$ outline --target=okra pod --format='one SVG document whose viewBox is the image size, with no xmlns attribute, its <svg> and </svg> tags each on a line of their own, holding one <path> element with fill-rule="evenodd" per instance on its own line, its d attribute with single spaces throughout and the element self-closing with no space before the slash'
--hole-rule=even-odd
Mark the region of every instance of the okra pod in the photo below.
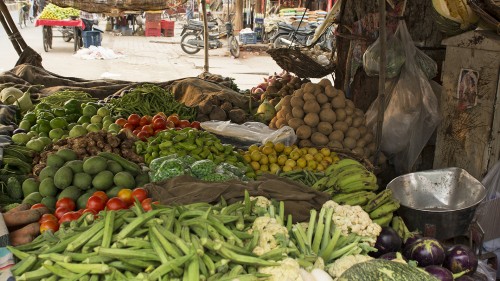
<svg viewBox="0 0 500 281">
<path fill-rule="evenodd" d="M 11 246 L 7 246 L 7 249 L 15 256 L 19 259 L 22 260 L 30 256 L 30 254 L 24 252 L 19 250 L 16 248 Z"/>
<path fill-rule="evenodd" d="M 171 260 L 166 264 L 162 264 L 152 271 L 149 275 L 150 280 L 156 280 L 160 277 L 172 271 L 173 266 L 181 267 L 184 264 L 188 261 L 194 256 L 194 252 L 191 252 L 190 254 Z"/>
<path fill-rule="evenodd" d="M 55 263 L 73 272 L 78 273 L 102 274 L 107 274 L 111 272 L 111 269 L 108 265 L 104 264 L 80 264 L 70 263 L 59 262 Z"/>
<path fill-rule="evenodd" d="M 71 271 L 56 264 L 54 265 L 43 264 L 43 267 L 50 271 L 53 274 L 58 276 L 62 278 L 73 278 L 78 275 L 76 274 Z"/>
<path fill-rule="evenodd" d="M 224 257 L 234 262 L 243 264 L 247 265 L 266 266 L 275 266 L 280 264 L 278 263 L 264 260 L 256 257 L 240 255 L 229 250 L 224 247 L 220 247 L 222 248 L 218 252 Z"/>
<path fill-rule="evenodd" d="M 123 271 L 129 271 L 134 273 L 137 274 L 143 271 L 142 270 L 140 267 L 138 267 L 126 264 L 121 261 L 113 261 L 107 264 L 109 265 L 109 266 L 120 270 Z"/>
<path fill-rule="evenodd" d="M 98 254 L 104 256 L 117 258 L 122 259 L 138 259 L 146 261 L 159 261 L 159 257 L 153 252 L 148 251 L 144 250 L 140 251 L 125 249 L 117 249 L 97 247 L 95 250 Z"/>
<path fill-rule="evenodd" d="M 72 252 L 77 250 L 84 246 L 84 244 L 97 234 L 99 232 L 103 229 L 104 225 L 104 221 L 100 221 L 95 223 L 91 228 L 86 231 L 82 233 L 73 241 L 68 244 L 66 250 Z"/>
<path fill-rule="evenodd" d="M 211 276 L 215 274 L 216 270 L 215 265 L 212 259 L 207 255 L 202 255 L 201 258 L 207 269 L 209 273 L 208 277 L 209 276 Z"/>
<path fill-rule="evenodd" d="M 39 280 L 43 278 L 51 276 L 53 274 L 49 270 L 43 267 L 40 268 L 36 270 L 27 272 L 23 274 L 16 278 L 16 280 L 23 281 Z"/>
<path fill-rule="evenodd" d="M 102 240 L 101 247 L 107 248 L 110 247 L 111 241 L 112 236 L 113 232 L 115 216 L 115 212 L 113 211 L 108 211 L 105 216 L 105 220 Z"/>
<path fill-rule="evenodd" d="M 40 254 L 38 257 L 42 259 L 48 259 L 55 262 L 71 262 L 72 260 L 72 258 L 70 256 L 56 253 L 49 253 L 47 254 Z"/>
<path fill-rule="evenodd" d="M 159 243 L 163 247 L 167 254 L 175 258 L 178 258 L 182 256 L 181 252 L 176 246 L 171 244 L 166 237 L 162 235 L 157 225 L 150 228 L 152 229 L 151 230 L 152 234 L 157 238 Z"/>
<path fill-rule="evenodd" d="M 29 255 L 28 257 L 15 264 L 11 269 L 11 270 L 14 275 L 15 276 L 19 276 L 33 268 L 34 268 L 34 266 L 37 261 L 37 256 L 35 255 Z"/>
<path fill-rule="evenodd" d="M 124 239 L 138 228 L 149 220 L 151 219 L 162 211 L 161 209 L 156 209 L 158 210 L 152 210 L 139 216 L 133 221 L 124 227 L 117 235 L 118 240 Z"/>
</svg>

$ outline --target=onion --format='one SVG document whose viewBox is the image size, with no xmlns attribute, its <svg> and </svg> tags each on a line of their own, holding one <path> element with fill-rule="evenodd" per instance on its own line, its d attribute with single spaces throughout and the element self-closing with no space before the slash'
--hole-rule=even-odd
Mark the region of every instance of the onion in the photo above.
<svg viewBox="0 0 500 281">
<path fill-rule="evenodd" d="M 423 237 L 412 244 L 410 248 L 406 254 L 407 254 L 406 258 L 410 260 L 415 260 L 420 267 L 425 267 L 431 265 L 441 265 L 445 258 L 445 252 L 441 243 L 437 240 L 433 238 L 427 237 Z"/>
<path fill-rule="evenodd" d="M 478 264 L 478 260 L 476 256 L 472 250 L 468 247 L 464 245 L 455 245 L 446 251 L 446 256 L 444 261 L 443 266 L 449 269 L 453 273 L 459 273 L 464 271 L 468 271 L 468 273 L 472 273 L 476 271 Z"/>
<path fill-rule="evenodd" d="M 311 273 L 316 281 L 333 281 L 333 279 L 328 273 L 323 270 L 316 268 L 312 270 Z"/>
<path fill-rule="evenodd" d="M 305 270 L 306 269 L 300 268 L 300 274 L 303 281 L 316 281 L 315 277 L 310 273 Z"/>
<path fill-rule="evenodd" d="M 382 231 L 377 238 L 375 245 L 375 248 L 379 251 L 375 252 L 371 252 L 370 255 L 377 258 L 384 254 L 391 252 L 397 252 L 401 247 L 402 243 L 401 239 L 395 230 L 390 227 L 382 227 Z"/>
<path fill-rule="evenodd" d="M 426 271 L 433 276 L 442 281 L 453 281 L 454 279 L 453 274 L 447 269 L 443 267 L 436 265 L 430 265 L 425 267 L 425 271 Z"/>
</svg>

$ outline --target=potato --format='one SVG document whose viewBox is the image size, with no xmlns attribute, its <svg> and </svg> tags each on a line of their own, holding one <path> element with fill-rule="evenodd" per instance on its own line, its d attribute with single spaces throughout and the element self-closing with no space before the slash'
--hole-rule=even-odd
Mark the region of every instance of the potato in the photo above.
<svg viewBox="0 0 500 281">
<path fill-rule="evenodd" d="M 322 146 L 327 144 L 329 141 L 328 137 L 327 137 L 319 132 L 316 132 L 312 134 L 311 139 L 312 143 L 318 146 Z"/>
<path fill-rule="evenodd" d="M 362 138 L 361 138 L 357 140 L 356 145 L 358 147 L 362 147 L 362 148 L 366 147 L 366 141 Z"/>
<path fill-rule="evenodd" d="M 304 121 L 302 119 L 298 118 L 293 118 L 289 120 L 287 121 L 289 122 L 287 122 L 289 126 L 293 128 L 295 130 L 299 129 L 297 128 L 304 124 Z"/>
<path fill-rule="evenodd" d="M 364 138 L 367 143 L 369 143 L 373 142 L 374 138 L 374 137 L 373 133 L 369 132 L 368 132 L 364 135 L 363 139 Z"/>
<path fill-rule="evenodd" d="M 314 113 L 307 113 L 304 118 L 304 123 L 311 127 L 312 128 L 317 126 L 319 122 L 319 118 L 318 114 Z"/>
<path fill-rule="evenodd" d="M 361 135 L 358 129 L 354 127 L 350 127 L 346 133 L 346 136 L 349 137 L 350 137 L 356 140 L 356 142 L 359 138 L 360 140 Z"/>
<path fill-rule="evenodd" d="M 349 127 L 345 122 L 341 121 L 336 121 L 333 125 L 333 129 L 335 130 L 339 130 L 343 132 L 344 132 L 344 134 L 346 133 Z"/>
<path fill-rule="evenodd" d="M 276 126 L 277 117 L 275 116 L 270 122 L 269 127 L 273 129 L 274 129 L 278 128 Z"/>
<path fill-rule="evenodd" d="M 354 138 L 347 137 L 345 138 L 344 138 L 343 142 L 343 146 L 346 148 L 350 149 L 354 149 L 356 146 L 356 140 L 352 139 Z"/>
<path fill-rule="evenodd" d="M 304 118 L 304 111 L 301 109 L 303 108 L 295 107 L 292 110 L 292 114 L 294 118 L 302 118 L 300 119 Z"/>
<path fill-rule="evenodd" d="M 376 144 L 372 142 L 371 144 L 370 142 L 366 148 L 368 148 L 370 152 L 370 154 L 374 154 L 375 153 L 377 149 Z"/>
<path fill-rule="evenodd" d="M 355 109 L 354 111 L 354 115 L 359 117 L 363 117 L 365 116 L 364 112 L 360 109 Z"/>
<path fill-rule="evenodd" d="M 322 105 L 327 104 L 329 100 L 327 96 L 321 92 L 317 96 L 316 94 L 316 99 L 319 104 Z"/>
<path fill-rule="evenodd" d="M 344 148 L 342 143 L 337 141 L 331 141 L 326 145 L 330 148 L 342 149 Z"/>
<path fill-rule="evenodd" d="M 354 109 L 349 107 L 345 107 L 344 110 L 346 111 L 346 115 L 349 116 L 353 116 L 354 114 Z"/>
<path fill-rule="evenodd" d="M 297 97 L 302 98 L 304 94 L 304 93 L 303 89 L 299 89 L 295 91 L 293 95 Z"/>
<path fill-rule="evenodd" d="M 317 126 L 317 130 L 324 135 L 329 136 L 329 135 L 333 130 L 333 126 L 328 122 L 319 122 Z"/>
<path fill-rule="evenodd" d="M 300 84 L 301 80 L 300 82 L 300 78 L 295 76 L 295 77 L 292 78 L 289 83 L 294 84 Z"/>
<path fill-rule="evenodd" d="M 334 130 L 336 131 L 332 131 L 332 132 L 329 136 L 329 140 L 331 141 L 335 141 L 342 142 L 345 136 L 343 132 L 339 130 Z"/>
<path fill-rule="evenodd" d="M 324 88 L 328 87 L 326 86 L 330 86 L 332 85 L 330 80 L 325 78 L 324 78 L 319 81 L 321 82 L 318 82 L 318 85 L 320 85 Z"/>
<path fill-rule="evenodd" d="M 358 129 L 360 132 L 361 136 L 363 136 L 367 133 L 368 129 L 367 130 L 366 126 L 359 126 Z"/>
<path fill-rule="evenodd" d="M 334 98 L 337 94 L 337 92 L 335 88 L 332 86 L 330 85 L 325 87 L 325 95 L 326 95 L 330 98 Z"/>
<path fill-rule="evenodd" d="M 321 105 L 321 109 L 331 109 L 331 104 L 327 102 L 328 103 L 325 103 Z"/>
<path fill-rule="evenodd" d="M 356 148 L 352 149 L 352 153 L 353 152 L 356 154 L 360 156 L 363 156 L 365 151 L 363 150 L 365 149 L 358 147 L 354 147 Z"/>
<path fill-rule="evenodd" d="M 290 113 L 286 113 L 285 118 L 287 120 L 289 120 L 293 118 L 293 115 Z"/>
<path fill-rule="evenodd" d="M 315 97 L 314 93 L 310 92 L 306 92 L 303 96 L 304 101 L 312 100 L 316 101 L 316 95 Z"/>
<path fill-rule="evenodd" d="M 315 84 L 311 82 L 307 82 L 309 83 L 305 83 L 303 90 L 305 92 L 314 92 L 315 88 Z"/>
<path fill-rule="evenodd" d="M 306 125 L 302 125 L 298 127 L 296 131 L 297 138 L 302 139 L 309 139 L 309 138 L 311 135 L 311 128 L 308 126 Z"/>
<path fill-rule="evenodd" d="M 284 98 L 283 96 L 282 102 L 282 106 L 291 106 L 291 100 L 292 96 L 288 95 L 287 94 Z"/>
<path fill-rule="evenodd" d="M 308 139 L 304 140 L 299 141 L 298 146 L 301 147 L 312 147 L 313 145 L 313 143 Z"/>
<path fill-rule="evenodd" d="M 366 146 L 363 150 L 364 150 L 364 154 L 362 155 L 366 158 L 369 158 L 370 157 L 372 153 L 371 154 L 370 148 L 369 150 Z"/>
<path fill-rule="evenodd" d="M 345 120 L 343 121 L 347 123 L 350 128 L 352 126 L 353 118 L 351 116 L 347 116 Z"/>
<path fill-rule="evenodd" d="M 307 113 L 319 113 L 321 108 L 320 107 L 320 106 L 316 100 L 307 100 L 304 105 L 303 108 L 304 112 Z"/>
<path fill-rule="evenodd" d="M 360 117 L 356 117 L 353 119 L 352 126 L 357 128 L 361 127 L 364 123 L 364 118 Z"/>
<path fill-rule="evenodd" d="M 286 114 L 286 112 L 282 110 L 280 110 L 276 115 L 276 117 L 280 118 L 284 118 Z"/>
<path fill-rule="evenodd" d="M 280 111 L 284 111 L 285 115 L 287 113 L 291 113 L 292 107 L 290 106 L 283 106 L 280 110 Z"/>
<path fill-rule="evenodd" d="M 331 102 L 332 106 L 336 109 L 341 108 L 345 108 L 346 106 L 346 99 L 342 96 L 344 95 L 337 95 L 339 96 L 334 97 Z"/>
<path fill-rule="evenodd" d="M 302 108 L 304 105 L 304 100 L 300 97 L 298 97 L 294 95 L 290 100 L 290 104 L 293 108 L 297 107 Z"/>
<path fill-rule="evenodd" d="M 337 120 L 336 113 L 330 108 L 326 108 L 321 110 L 319 116 L 321 121 L 328 122 L 332 124 Z"/>
<path fill-rule="evenodd" d="M 339 108 L 335 110 L 336 117 L 337 121 L 344 121 L 346 119 L 347 115 L 344 109 L 343 108 Z"/>
<path fill-rule="evenodd" d="M 277 119 L 276 123 L 276 127 L 279 128 L 283 128 L 281 127 L 286 126 L 288 125 L 286 120 L 284 119 Z"/>
<path fill-rule="evenodd" d="M 322 87 L 320 86 L 318 86 L 315 90 L 314 94 L 316 97 L 321 94 L 323 94 L 324 91 Z"/>
<path fill-rule="evenodd" d="M 355 109 L 355 106 L 353 101 L 349 99 L 347 99 L 345 100 L 346 104 L 346 107 L 351 107 L 349 108 Z"/>
</svg>

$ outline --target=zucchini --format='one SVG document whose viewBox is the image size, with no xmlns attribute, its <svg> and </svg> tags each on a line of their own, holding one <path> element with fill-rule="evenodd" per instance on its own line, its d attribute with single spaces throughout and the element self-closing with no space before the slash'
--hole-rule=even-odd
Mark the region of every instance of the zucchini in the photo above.
<svg viewBox="0 0 500 281">
<path fill-rule="evenodd" d="M 356 281 L 360 280 L 367 281 L 378 281 L 382 280 L 387 281 L 439 281 L 438 279 L 430 275 L 424 271 L 408 264 L 386 260 L 376 259 L 360 263 L 354 265 L 344 272 L 338 279 L 338 281 Z"/>
</svg>

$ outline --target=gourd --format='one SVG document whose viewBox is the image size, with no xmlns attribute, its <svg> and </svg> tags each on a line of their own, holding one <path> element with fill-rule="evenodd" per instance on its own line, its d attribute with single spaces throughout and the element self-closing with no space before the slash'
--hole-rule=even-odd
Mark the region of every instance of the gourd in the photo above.
<svg viewBox="0 0 500 281">
<path fill-rule="evenodd" d="M 438 279 L 415 267 L 404 263 L 380 259 L 376 259 L 360 263 L 354 265 L 344 272 L 338 279 L 338 281 L 355 281 L 359 280 L 368 281 L 377 281 L 381 280 L 388 281 L 439 281 Z"/>
</svg>

